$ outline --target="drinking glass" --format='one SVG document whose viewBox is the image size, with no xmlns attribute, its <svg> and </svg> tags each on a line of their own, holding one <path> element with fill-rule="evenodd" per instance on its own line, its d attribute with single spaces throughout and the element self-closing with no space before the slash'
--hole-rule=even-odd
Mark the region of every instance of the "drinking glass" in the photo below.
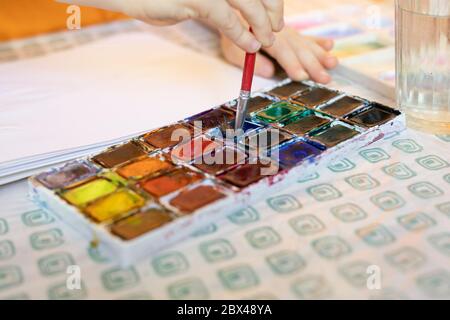
<svg viewBox="0 0 450 320">
<path fill-rule="evenodd" d="M 396 39 L 397 101 L 403 112 L 405 113 L 408 127 L 435 134 L 450 134 L 450 0 L 396 0 Z"/>
</svg>

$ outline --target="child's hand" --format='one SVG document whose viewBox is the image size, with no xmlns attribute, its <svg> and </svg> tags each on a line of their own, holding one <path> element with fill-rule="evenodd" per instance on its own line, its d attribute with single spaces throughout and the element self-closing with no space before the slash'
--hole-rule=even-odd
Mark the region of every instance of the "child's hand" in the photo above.
<svg viewBox="0 0 450 320">
<path fill-rule="evenodd" d="M 283 0 L 57 0 L 63 2 L 91 6 L 115 11 L 119 11 L 152 24 L 164 25 L 172 24 L 189 19 L 197 19 L 217 29 L 243 50 L 250 52 L 257 52 L 261 46 L 270 47 L 276 39 L 274 33 L 279 31 L 284 27 L 283 10 Z M 253 35 L 248 29 L 247 24 L 253 28 Z M 241 15 L 245 21 L 240 20 Z"/>
<path fill-rule="evenodd" d="M 276 35 L 276 40 L 272 47 L 264 49 L 269 55 L 276 59 L 292 80 L 304 80 L 309 77 L 314 81 L 325 84 L 331 81 L 331 77 L 326 70 L 331 69 L 337 66 L 338 62 L 337 58 L 330 54 L 334 44 L 332 40 L 309 37 L 300 35 L 297 31 L 286 26 L 281 32 Z M 244 62 L 244 52 L 230 41 L 227 37 L 222 36 L 221 41 L 222 52 L 226 60 L 235 65 L 242 67 Z M 258 54 L 256 62 L 255 74 L 264 77 L 273 77 L 275 70 L 273 63 L 265 56 Z"/>
</svg>

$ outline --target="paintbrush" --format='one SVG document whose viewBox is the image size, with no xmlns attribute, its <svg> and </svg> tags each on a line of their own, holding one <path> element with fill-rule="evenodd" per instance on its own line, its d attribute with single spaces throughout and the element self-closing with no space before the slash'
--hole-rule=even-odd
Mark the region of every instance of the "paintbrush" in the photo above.
<svg viewBox="0 0 450 320">
<path fill-rule="evenodd" d="M 236 135 L 242 131 L 247 113 L 248 102 L 250 98 L 253 79 L 256 59 L 256 53 L 246 53 L 242 79 L 241 90 L 239 96 L 236 116 L 235 125 L 235 129 Z M 252 31 L 251 27 L 249 31 Z"/>
</svg>

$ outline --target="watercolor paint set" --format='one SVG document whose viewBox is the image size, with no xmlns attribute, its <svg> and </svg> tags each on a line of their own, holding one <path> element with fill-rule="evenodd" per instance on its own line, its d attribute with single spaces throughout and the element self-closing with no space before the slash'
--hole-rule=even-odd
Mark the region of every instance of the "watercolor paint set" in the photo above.
<svg viewBox="0 0 450 320">
<path fill-rule="evenodd" d="M 403 116 L 399 111 L 383 105 L 308 82 L 293 82 L 286 80 L 273 87 L 258 93 L 250 100 L 248 116 L 242 133 L 238 135 L 227 135 L 235 119 L 236 101 L 231 101 L 201 113 L 134 138 L 94 155 L 73 161 L 30 178 L 30 196 L 42 208 L 49 211 L 83 234 L 94 245 L 101 245 L 123 265 L 127 265 L 180 241 L 207 224 L 265 198 L 267 194 L 279 191 L 311 173 L 318 164 L 331 162 L 382 138 L 385 134 L 402 129 L 404 125 Z"/>
<path fill-rule="evenodd" d="M 360 85 L 371 88 L 371 90 L 378 93 L 395 100 L 396 95 L 395 88 L 396 77 L 395 66 L 395 47 L 391 46 L 387 46 L 378 50 L 365 52 L 363 54 L 342 59 L 337 71 L 341 75 L 352 81 L 357 81 Z"/>
<path fill-rule="evenodd" d="M 330 6 L 309 12 L 303 12 L 299 15 L 292 16 L 287 19 L 287 24 L 301 33 L 306 35 L 333 39 L 335 43 L 332 53 L 339 59 L 340 63 L 335 73 L 368 87 L 373 91 L 394 100 L 395 95 L 395 14 L 393 5 L 371 4 L 362 2 L 357 4 Z"/>
<path fill-rule="evenodd" d="M 388 28 L 388 29 L 379 29 L 377 28 L 371 29 L 364 25 L 350 22 L 343 22 L 339 23 L 329 24 L 323 26 L 305 30 L 301 33 L 311 36 L 322 37 L 332 39 L 335 41 L 335 45 L 333 49 L 333 54 L 341 60 L 355 57 L 387 48 L 395 46 L 395 40 Z"/>
<path fill-rule="evenodd" d="M 392 39 L 382 34 L 371 33 L 348 38 L 337 41 L 333 50 L 333 54 L 337 56 L 341 60 L 354 57 L 359 56 L 379 50 L 384 49 L 390 47 L 394 47 L 395 44 Z"/>
</svg>

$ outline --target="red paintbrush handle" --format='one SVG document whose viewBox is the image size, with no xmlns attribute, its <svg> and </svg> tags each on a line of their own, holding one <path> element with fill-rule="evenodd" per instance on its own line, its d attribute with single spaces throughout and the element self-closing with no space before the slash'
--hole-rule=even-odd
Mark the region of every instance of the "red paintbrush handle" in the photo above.
<svg viewBox="0 0 450 320">
<path fill-rule="evenodd" d="M 256 53 L 246 53 L 244 67 L 243 71 L 243 75 L 241 87 L 241 91 L 251 92 L 252 85 L 254 73 L 256 58 Z M 249 31 L 253 33 L 253 31 L 251 27 L 250 26 Z"/>
<path fill-rule="evenodd" d="M 249 92 L 251 91 L 254 72 L 256 59 L 256 53 L 246 53 L 243 75 L 242 81 L 241 90 Z"/>
</svg>

